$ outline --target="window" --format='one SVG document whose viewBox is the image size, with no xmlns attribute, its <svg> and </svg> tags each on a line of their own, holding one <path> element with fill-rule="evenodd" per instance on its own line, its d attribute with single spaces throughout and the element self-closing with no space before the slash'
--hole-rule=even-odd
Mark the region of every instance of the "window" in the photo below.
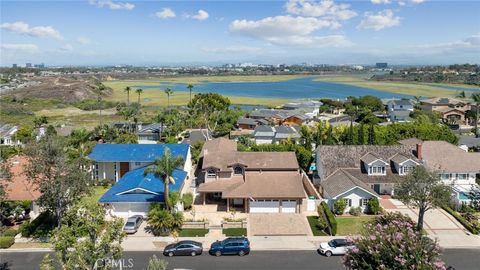
<svg viewBox="0 0 480 270">
<path fill-rule="evenodd" d="M 441 179 L 442 180 L 450 180 L 451 176 L 450 174 L 442 174 L 440 175 Z"/>
<path fill-rule="evenodd" d="M 207 172 L 207 178 L 215 178 L 216 176 L 216 170 L 214 169 L 208 169 Z"/>
<path fill-rule="evenodd" d="M 374 175 L 384 175 L 385 173 L 385 166 L 372 166 L 370 167 L 369 168 L 369 174 Z"/>
<path fill-rule="evenodd" d="M 141 162 L 135 162 L 135 166 L 140 166 L 141 164 Z"/>
<path fill-rule="evenodd" d="M 468 179 L 468 174 L 457 174 L 457 179 L 460 180 L 464 180 Z"/>
<path fill-rule="evenodd" d="M 349 208 L 350 207 L 352 206 L 352 200 L 350 199 L 344 199 L 346 202 Z"/>
<path fill-rule="evenodd" d="M 369 199 L 360 199 L 360 204 L 359 205 L 363 207 L 367 207 Z"/>
<path fill-rule="evenodd" d="M 235 175 L 239 175 L 243 174 L 243 168 L 239 166 L 235 166 L 237 167 L 234 167 L 234 173 Z"/>
<path fill-rule="evenodd" d="M 413 171 L 414 167 L 415 166 L 402 166 L 400 170 L 400 174 L 408 174 L 409 172 Z"/>
</svg>

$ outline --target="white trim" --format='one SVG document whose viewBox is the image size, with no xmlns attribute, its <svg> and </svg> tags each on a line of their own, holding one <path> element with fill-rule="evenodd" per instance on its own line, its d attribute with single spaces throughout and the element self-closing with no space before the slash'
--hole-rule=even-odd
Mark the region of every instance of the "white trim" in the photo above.
<svg viewBox="0 0 480 270">
<path fill-rule="evenodd" d="M 128 193 L 132 191 L 139 190 L 144 191 L 151 194 L 158 195 L 160 194 L 158 193 L 141 188 L 137 187 L 132 189 L 122 192 L 114 194 L 117 195 L 122 195 Z"/>
<path fill-rule="evenodd" d="M 340 196 L 343 195 L 357 188 L 358 188 L 378 198 L 381 198 L 378 195 L 371 192 L 359 186 L 356 186 L 334 197 L 331 198 L 335 200 Z"/>
<path fill-rule="evenodd" d="M 398 163 L 401 167 L 405 162 L 410 161 L 411 161 L 417 165 L 419 165 L 421 164 L 412 159 L 408 159 L 400 163 Z"/>
<path fill-rule="evenodd" d="M 369 164 L 369 166 L 377 161 L 381 161 L 382 162 L 386 165 L 390 165 L 388 163 L 381 159 L 377 159 L 367 164 L 368 166 Z"/>
</svg>

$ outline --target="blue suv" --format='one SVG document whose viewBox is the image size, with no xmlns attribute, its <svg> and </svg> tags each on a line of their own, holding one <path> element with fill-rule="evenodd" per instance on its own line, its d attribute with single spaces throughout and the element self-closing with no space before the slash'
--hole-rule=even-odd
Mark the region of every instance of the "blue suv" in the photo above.
<svg viewBox="0 0 480 270">
<path fill-rule="evenodd" d="M 245 237 L 232 237 L 230 238 L 226 238 L 225 240 L 212 243 L 209 253 L 216 256 L 227 255 L 237 255 L 242 256 L 250 253 L 250 244 L 249 240 Z"/>
</svg>

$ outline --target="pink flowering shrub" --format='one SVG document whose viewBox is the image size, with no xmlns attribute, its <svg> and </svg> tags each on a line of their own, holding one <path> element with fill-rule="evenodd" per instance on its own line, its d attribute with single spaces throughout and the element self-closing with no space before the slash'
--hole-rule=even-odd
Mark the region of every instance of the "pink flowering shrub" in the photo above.
<svg viewBox="0 0 480 270">
<path fill-rule="evenodd" d="M 406 269 L 441 270 L 446 269 L 444 262 L 440 258 L 440 249 L 436 242 L 416 233 L 415 228 L 415 224 L 409 217 L 396 213 L 394 214 L 387 214 L 381 217 L 376 218 L 371 222 L 367 223 L 360 237 L 351 239 L 355 247 L 348 250 L 346 254 L 343 258 L 343 264 L 348 269 L 392 269 L 399 270 Z"/>
</svg>

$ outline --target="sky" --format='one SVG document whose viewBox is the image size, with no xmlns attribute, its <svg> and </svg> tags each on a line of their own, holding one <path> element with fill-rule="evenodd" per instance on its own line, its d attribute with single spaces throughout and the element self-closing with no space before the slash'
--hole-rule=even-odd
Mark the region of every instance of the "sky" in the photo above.
<svg viewBox="0 0 480 270">
<path fill-rule="evenodd" d="M 464 1 L 418 0 L 373 0 L 341 1 L 327 0 L 213 1 L 135 1 L 131 0 L 37 1 L 18 1 L 0 0 L 0 65 L 9 66 L 13 64 L 44 63 L 48 66 L 65 65 L 211 65 L 231 63 L 293 64 L 297 63 L 326 64 L 370 65 L 376 62 L 387 62 L 394 65 L 418 65 L 462 63 L 480 63 L 480 0 Z"/>
</svg>

